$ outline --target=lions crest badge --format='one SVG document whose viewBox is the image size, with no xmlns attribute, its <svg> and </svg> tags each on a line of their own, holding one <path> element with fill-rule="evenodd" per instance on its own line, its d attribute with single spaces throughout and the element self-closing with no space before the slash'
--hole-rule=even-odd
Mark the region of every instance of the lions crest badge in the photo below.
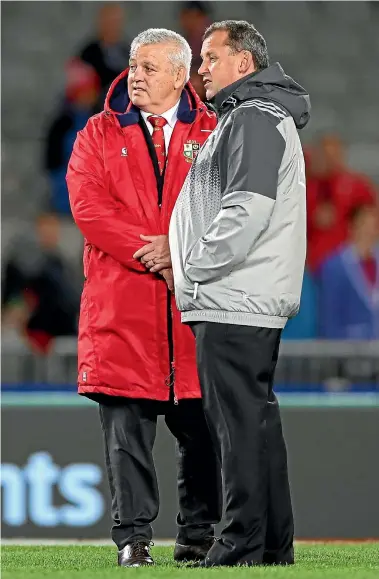
<svg viewBox="0 0 379 579">
<path fill-rule="evenodd" d="M 184 144 L 184 148 L 183 153 L 184 157 L 187 162 L 192 163 L 193 161 L 196 157 L 200 149 L 200 143 L 197 142 L 193 140 L 190 140 L 185 143 Z"/>
</svg>

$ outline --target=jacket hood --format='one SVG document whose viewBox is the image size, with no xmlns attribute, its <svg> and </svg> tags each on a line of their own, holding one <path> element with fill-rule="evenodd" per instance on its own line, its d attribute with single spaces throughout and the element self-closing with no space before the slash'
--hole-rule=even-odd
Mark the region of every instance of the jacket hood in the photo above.
<svg viewBox="0 0 379 579">
<path fill-rule="evenodd" d="M 230 85 L 215 95 L 212 103 L 221 115 L 225 113 L 229 108 L 236 106 L 240 102 L 255 98 L 264 98 L 277 103 L 285 108 L 293 118 L 297 128 L 301 130 L 309 121 L 311 108 L 309 94 L 303 87 L 286 74 L 279 63 L 275 63 L 267 68 L 243 78 Z"/>
<path fill-rule="evenodd" d="M 114 114 L 122 127 L 128 126 L 139 122 L 140 111 L 138 107 L 134 106 L 129 97 L 127 84 L 129 68 L 124 71 L 114 80 L 109 89 L 105 101 L 104 110 L 109 114 Z M 183 89 L 180 100 L 177 116 L 179 120 L 185 123 L 193 123 L 199 113 L 206 109 L 205 105 L 200 99 L 189 81 Z"/>
</svg>

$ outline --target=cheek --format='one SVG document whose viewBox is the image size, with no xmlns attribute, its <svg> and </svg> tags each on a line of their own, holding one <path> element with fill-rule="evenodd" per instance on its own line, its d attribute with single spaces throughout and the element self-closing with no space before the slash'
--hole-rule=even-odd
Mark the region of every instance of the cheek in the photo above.
<svg viewBox="0 0 379 579">
<path fill-rule="evenodd" d="M 170 93 L 173 89 L 173 84 L 171 80 L 165 79 L 166 80 L 162 80 L 158 83 L 156 83 L 155 92 L 155 94 L 159 94 L 160 95 L 165 96 Z"/>
</svg>

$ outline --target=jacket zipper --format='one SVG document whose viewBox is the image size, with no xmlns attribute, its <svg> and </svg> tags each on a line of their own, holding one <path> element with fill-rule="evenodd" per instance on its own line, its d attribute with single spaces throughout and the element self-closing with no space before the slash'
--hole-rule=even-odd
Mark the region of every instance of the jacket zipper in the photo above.
<svg viewBox="0 0 379 579">
<path fill-rule="evenodd" d="M 87 271 L 86 270 L 87 275 L 85 277 L 84 275 L 84 280 L 87 281 L 89 273 L 90 258 L 90 254 L 93 246 L 89 245 L 87 247 L 87 269 L 86 267 Z"/>
<path fill-rule="evenodd" d="M 171 295 L 170 291 L 167 287 L 167 322 L 168 332 L 169 354 L 169 365 L 170 373 L 168 377 L 166 378 L 165 383 L 169 388 L 169 400 L 173 399 L 174 404 L 178 406 L 178 400 L 175 394 L 174 388 L 175 378 L 174 348 L 173 347 L 172 322 Z M 162 186 L 162 195 L 158 199 L 158 206 L 160 212 L 162 207 L 163 189 L 163 183 Z M 126 137 L 120 127 L 120 131 L 124 138 Z M 165 170 L 166 170 L 168 162 L 168 158 L 166 159 Z M 157 184 L 158 188 L 159 188 L 158 182 Z M 153 158 L 152 161 L 154 163 Z"/>
<path fill-rule="evenodd" d="M 168 301 L 167 312 L 168 334 L 169 354 L 169 362 L 170 374 L 166 380 L 166 384 L 169 388 L 170 392 L 169 395 L 169 399 L 174 401 L 174 405 L 178 405 L 178 400 L 175 394 L 175 368 L 174 355 L 173 332 L 173 321 L 171 303 L 171 293 L 169 289 L 167 289 L 167 297 Z"/>
<path fill-rule="evenodd" d="M 166 384 L 169 388 L 169 400 L 173 400 L 174 405 L 178 405 L 178 400 L 175 394 L 175 369 L 174 354 L 173 331 L 173 319 L 171 303 L 171 292 L 167 287 L 167 330 L 168 334 L 169 356 L 169 367 L 170 373 L 166 380 Z M 162 189 L 160 197 L 158 201 L 159 210 L 161 211 L 162 208 L 163 198 L 164 180 L 162 184 Z M 167 168 L 168 162 L 168 158 L 166 158 L 165 168 L 163 175 L 164 175 Z"/>
</svg>

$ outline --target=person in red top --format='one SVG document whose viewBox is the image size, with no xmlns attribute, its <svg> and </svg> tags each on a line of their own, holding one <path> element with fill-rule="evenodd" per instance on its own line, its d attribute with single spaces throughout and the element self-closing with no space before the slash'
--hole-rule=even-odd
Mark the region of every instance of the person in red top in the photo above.
<svg viewBox="0 0 379 579">
<path fill-rule="evenodd" d="M 138 35 L 132 43 L 130 65 L 112 84 L 105 103 L 105 110 L 90 119 L 85 129 L 79 132 L 68 168 L 67 179 L 73 216 L 85 238 L 84 257 L 84 287 L 82 295 L 78 345 L 79 393 L 98 402 L 105 443 L 106 460 L 112 497 L 112 537 L 119 550 L 118 562 L 122 567 L 152 564 L 149 547 L 152 536 L 151 522 L 157 517 L 159 503 L 157 482 L 152 454 L 158 414 L 164 414 L 166 423 L 178 442 L 178 492 L 179 496 L 178 533 L 174 556 L 176 560 L 204 558 L 214 539 L 214 526 L 221 518 L 221 475 L 203 413 L 195 357 L 195 343 L 190 329 L 182 324 L 175 304 L 170 254 L 167 235 L 172 211 L 185 178 L 201 146 L 216 126 L 216 118 L 200 100 L 189 82 L 191 51 L 185 39 L 173 32 L 163 29 L 150 29 Z"/>
<path fill-rule="evenodd" d="M 362 204 L 375 202 L 377 192 L 367 178 L 352 171 L 346 166 L 343 143 L 337 135 L 325 135 L 321 140 L 319 146 L 310 154 L 307 169 L 308 254 L 307 258 L 310 269 L 316 271 L 322 262 L 342 244 L 348 239 L 348 216 L 352 210 Z"/>
</svg>

